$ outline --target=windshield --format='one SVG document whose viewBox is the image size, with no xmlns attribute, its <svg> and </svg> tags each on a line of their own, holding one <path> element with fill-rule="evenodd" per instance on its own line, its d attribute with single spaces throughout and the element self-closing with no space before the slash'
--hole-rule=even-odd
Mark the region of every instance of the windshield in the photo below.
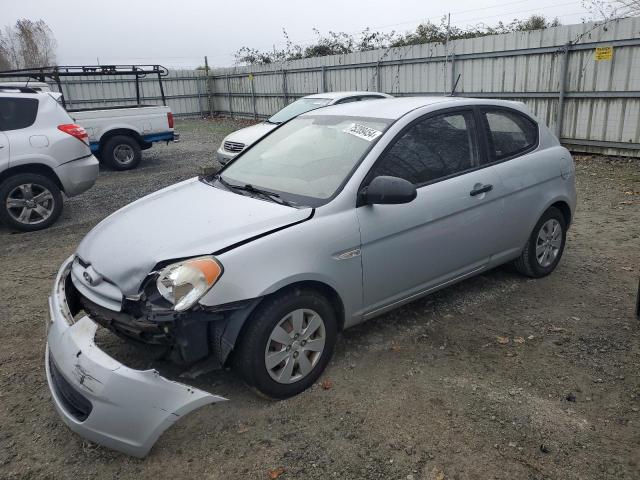
<svg viewBox="0 0 640 480">
<path fill-rule="evenodd" d="M 249 184 L 259 188 L 277 192 L 294 202 L 312 206 L 317 206 L 332 197 L 370 147 L 377 141 L 390 123 L 390 120 L 355 117 L 331 116 L 316 116 L 306 115 L 295 119 L 279 128 L 245 152 L 222 172 L 222 179 L 230 184 L 241 185 Z"/>
<path fill-rule="evenodd" d="M 315 109 L 328 105 L 331 101 L 330 99 L 322 98 L 302 98 L 290 104 L 279 111 L 267 120 L 268 122 L 277 124 L 285 122 L 297 116 Z"/>
</svg>

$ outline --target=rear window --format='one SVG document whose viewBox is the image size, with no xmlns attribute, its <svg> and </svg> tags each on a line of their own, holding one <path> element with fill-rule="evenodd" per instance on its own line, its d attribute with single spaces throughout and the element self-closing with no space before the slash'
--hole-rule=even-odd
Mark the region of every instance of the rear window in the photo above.
<svg viewBox="0 0 640 480">
<path fill-rule="evenodd" d="M 31 98 L 0 98 L 0 131 L 6 131 L 22 129 L 29 127 L 35 122 L 37 114 L 39 100 Z"/>
<path fill-rule="evenodd" d="M 515 156 L 523 153 L 534 147 L 537 142 L 538 128 L 536 124 L 528 118 L 514 111 L 500 110 L 485 112 L 489 134 L 490 153 L 494 160 L 499 160 Z"/>
</svg>

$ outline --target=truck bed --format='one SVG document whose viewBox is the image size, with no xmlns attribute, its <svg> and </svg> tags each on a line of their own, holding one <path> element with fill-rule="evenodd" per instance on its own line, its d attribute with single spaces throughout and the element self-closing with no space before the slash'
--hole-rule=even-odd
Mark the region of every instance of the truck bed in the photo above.
<svg viewBox="0 0 640 480">
<path fill-rule="evenodd" d="M 86 129 L 89 136 L 91 149 L 95 152 L 99 151 L 103 137 L 107 138 L 113 135 L 127 135 L 137 140 L 143 150 L 150 147 L 153 142 L 170 141 L 176 138 L 173 127 L 168 124 L 171 113 L 169 106 L 157 105 L 137 104 L 94 108 L 66 109 L 75 121 Z"/>
</svg>

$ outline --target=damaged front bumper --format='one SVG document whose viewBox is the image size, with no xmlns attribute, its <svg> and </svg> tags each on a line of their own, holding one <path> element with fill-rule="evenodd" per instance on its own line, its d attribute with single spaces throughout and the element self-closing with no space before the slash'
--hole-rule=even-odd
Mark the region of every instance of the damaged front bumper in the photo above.
<svg viewBox="0 0 640 480">
<path fill-rule="evenodd" d="M 221 397 L 164 378 L 155 370 L 140 371 L 128 368 L 99 349 L 93 341 L 98 326 L 87 315 L 75 321 L 67 300 L 68 278 L 73 256 L 62 265 L 55 282 L 52 294 L 49 299 L 50 319 L 45 364 L 47 379 L 56 410 L 70 429 L 91 441 L 136 457 L 144 457 L 162 433 L 182 416 L 204 405 L 227 400 Z"/>
</svg>

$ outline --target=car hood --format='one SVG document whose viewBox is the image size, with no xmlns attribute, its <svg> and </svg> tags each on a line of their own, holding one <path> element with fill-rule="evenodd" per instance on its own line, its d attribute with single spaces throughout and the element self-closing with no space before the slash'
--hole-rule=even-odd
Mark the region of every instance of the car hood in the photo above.
<svg viewBox="0 0 640 480">
<path fill-rule="evenodd" d="M 87 234 L 78 247 L 77 254 L 85 264 L 90 264 L 96 272 L 117 286 L 125 296 L 137 294 L 143 280 L 159 262 L 213 253 L 253 237 L 309 218 L 312 213 L 312 208 L 298 209 L 243 195 L 210 186 L 195 178 L 171 186 L 140 199 L 115 212 L 100 223 Z"/>
<path fill-rule="evenodd" d="M 225 138 L 224 141 L 228 141 L 242 143 L 246 146 L 252 145 L 254 143 L 269 132 L 276 128 L 278 125 L 263 122 L 239 130 L 232 133 Z"/>
</svg>

